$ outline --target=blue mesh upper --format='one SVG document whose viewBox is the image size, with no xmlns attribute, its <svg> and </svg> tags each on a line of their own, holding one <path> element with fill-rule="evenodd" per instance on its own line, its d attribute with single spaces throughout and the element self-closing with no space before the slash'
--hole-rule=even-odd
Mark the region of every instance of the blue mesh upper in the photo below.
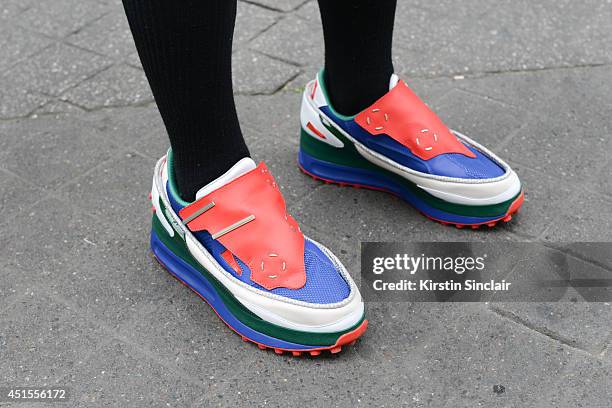
<svg viewBox="0 0 612 408">
<path fill-rule="evenodd" d="M 205 230 L 193 234 L 196 238 L 215 258 L 224 269 L 240 280 L 258 289 L 296 300 L 317 304 L 326 304 L 340 302 L 348 297 L 350 293 L 350 287 L 329 257 L 312 241 L 305 239 L 304 256 L 304 261 L 306 273 L 306 283 L 302 288 L 295 290 L 285 288 L 267 289 L 250 280 L 251 272 L 246 264 L 236 257 L 234 257 L 241 269 L 241 274 L 237 273 L 225 260 L 221 255 L 226 249 L 219 241 L 213 240 L 211 234 Z M 171 189 L 167 187 L 168 198 L 174 211 L 177 213 L 184 207 L 172 196 Z"/>
<path fill-rule="evenodd" d="M 493 178 L 501 176 L 505 173 L 503 169 L 498 164 L 478 150 L 470 146 L 466 147 L 475 154 L 477 158 L 471 158 L 459 153 L 451 153 L 443 154 L 432 159 L 437 161 L 435 168 L 436 172 L 434 174 L 442 176 L 476 179 L 482 179 Z"/>
<path fill-rule="evenodd" d="M 307 278 L 306 283 L 303 287 L 297 290 L 291 290 L 283 288 L 274 289 L 272 292 L 282 296 L 311 303 L 323 304 L 340 302 L 348 297 L 350 293 L 350 287 L 336 268 L 333 263 L 321 250 L 314 242 L 307 239 L 305 241 L 305 249 L 304 260 Z"/>
<path fill-rule="evenodd" d="M 492 159 L 473 147 L 466 145 L 476 156 L 474 159 L 458 153 L 441 154 L 428 160 L 424 160 L 416 156 L 405 146 L 385 134 L 373 136 L 360 126 L 353 119 L 345 120 L 337 117 L 327 105 L 319 108 L 341 128 L 362 144 L 371 149 L 398 163 L 417 171 L 433 175 L 457 178 L 478 179 L 494 178 L 505 174 L 504 169 Z"/>
</svg>

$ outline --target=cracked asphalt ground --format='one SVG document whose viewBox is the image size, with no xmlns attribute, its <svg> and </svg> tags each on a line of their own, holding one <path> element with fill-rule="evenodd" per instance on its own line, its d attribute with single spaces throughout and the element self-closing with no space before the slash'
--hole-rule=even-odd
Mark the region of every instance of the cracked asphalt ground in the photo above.
<svg viewBox="0 0 612 408">
<path fill-rule="evenodd" d="M 232 334 L 197 296 L 179 284 L 154 262 L 148 250 L 149 206 L 147 198 L 154 162 L 167 149 L 166 137 L 118 0 L 0 0 L 0 273 L 0 385 L 36 386 L 61 385 L 71 388 L 70 406 L 241 406 L 612 407 L 612 306 L 608 303 L 509 303 L 483 304 L 369 303 L 370 329 L 357 345 L 332 358 L 294 358 L 261 351 Z M 398 199 L 381 193 L 324 185 L 301 175 L 296 166 L 300 90 L 322 64 L 323 45 L 315 0 L 240 0 L 233 69 L 237 103 L 244 134 L 256 159 L 265 160 L 279 181 L 291 211 L 309 235 L 331 247 L 358 279 L 360 240 L 431 240 L 612 241 L 611 125 L 612 109 L 612 3 L 608 1 L 576 1 L 399 0 L 394 48 L 396 69 L 450 126 L 472 136 L 509 160 L 527 187 L 524 209 L 512 222 L 492 230 L 458 230 L 428 221 Z"/>
</svg>

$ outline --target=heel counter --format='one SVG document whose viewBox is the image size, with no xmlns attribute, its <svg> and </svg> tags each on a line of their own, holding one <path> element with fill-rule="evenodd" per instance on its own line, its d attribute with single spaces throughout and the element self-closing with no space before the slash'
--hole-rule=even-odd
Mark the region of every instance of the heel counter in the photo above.
<svg viewBox="0 0 612 408">
<path fill-rule="evenodd" d="M 344 147 L 344 143 L 331 132 L 329 130 L 322 121 L 319 110 L 312 96 L 317 93 L 317 80 L 309 82 L 302 96 L 302 100 L 300 114 L 300 120 L 302 132 L 311 137 L 319 141 L 332 146 L 336 148 L 340 148 Z"/>
<path fill-rule="evenodd" d="M 164 170 L 162 166 L 166 166 L 166 155 L 157 162 L 153 177 L 151 191 L 151 203 L 154 209 L 153 219 L 157 219 L 163 228 L 170 237 L 174 237 L 175 231 L 170 224 L 164 213 L 165 207 L 161 201 L 160 192 L 161 184 L 163 184 L 161 174 Z"/>
</svg>

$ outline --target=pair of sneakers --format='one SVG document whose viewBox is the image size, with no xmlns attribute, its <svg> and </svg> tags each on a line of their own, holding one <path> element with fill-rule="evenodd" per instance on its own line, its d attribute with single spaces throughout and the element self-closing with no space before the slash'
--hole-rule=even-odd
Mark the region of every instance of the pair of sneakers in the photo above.
<svg viewBox="0 0 612 408">
<path fill-rule="evenodd" d="M 172 151 L 156 163 L 151 195 L 154 212 L 152 222 L 151 245 L 154 255 L 167 270 L 208 302 L 222 320 L 245 340 L 255 343 L 262 349 L 270 348 L 279 354 L 289 352 L 297 356 L 306 353 L 315 356 L 323 351 L 338 352 L 346 345 L 351 344 L 366 331 L 367 325 L 363 300 L 352 278 L 337 257 L 323 245 L 303 235 L 298 224 L 286 211 L 285 202 L 273 177 L 264 163 L 257 164 L 250 158 L 241 159 L 228 172 L 199 190 L 195 202 L 184 202 L 177 192 L 173 171 Z M 306 173 L 323 181 L 382 190 L 396 194 L 426 216 L 443 223 L 463 227 L 493 226 L 500 221 L 509 221 L 524 201 L 521 184 L 515 172 L 503 161 L 486 148 L 458 132 L 448 129 L 434 113 L 395 75 L 391 76 L 389 92 L 358 115 L 349 117 L 337 113 L 330 104 L 321 72 L 306 87 L 302 98 L 299 166 Z"/>
</svg>

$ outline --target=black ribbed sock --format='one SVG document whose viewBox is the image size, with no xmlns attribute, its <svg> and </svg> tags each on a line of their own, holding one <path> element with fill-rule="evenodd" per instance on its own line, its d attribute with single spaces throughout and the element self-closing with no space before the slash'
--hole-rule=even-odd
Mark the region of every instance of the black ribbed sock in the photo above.
<svg viewBox="0 0 612 408">
<path fill-rule="evenodd" d="M 323 24 L 325 47 L 325 84 L 335 110 L 346 115 L 357 114 L 388 92 L 390 77 L 394 71 L 392 61 L 392 41 L 396 4 L 396 0 L 318 0 Z"/>
<path fill-rule="evenodd" d="M 232 40 L 236 13 L 236 0 L 122 0 L 141 61 L 168 133 L 173 152 L 175 174 L 179 190 L 183 200 L 192 201 L 197 190 L 224 173 L 241 158 L 250 156 L 242 136 L 233 99 L 231 63 Z"/>
</svg>

